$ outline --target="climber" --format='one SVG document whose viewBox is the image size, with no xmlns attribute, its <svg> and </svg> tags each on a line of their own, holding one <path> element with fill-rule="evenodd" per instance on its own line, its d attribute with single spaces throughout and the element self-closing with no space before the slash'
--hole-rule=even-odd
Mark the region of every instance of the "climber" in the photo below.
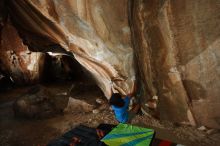
<svg viewBox="0 0 220 146">
<path fill-rule="evenodd" d="M 131 93 L 126 96 L 122 96 L 121 94 L 117 93 L 113 93 L 113 94 L 110 99 L 109 102 L 109 103 L 111 106 L 115 114 L 115 116 L 118 122 L 121 123 L 125 123 L 130 122 L 130 121 L 135 115 L 139 110 L 140 108 L 140 104 L 138 103 L 134 104 L 131 110 L 129 112 L 128 109 L 130 102 L 131 96 L 132 98 L 136 89 L 136 87 L 135 82 Z"/>
</svg>

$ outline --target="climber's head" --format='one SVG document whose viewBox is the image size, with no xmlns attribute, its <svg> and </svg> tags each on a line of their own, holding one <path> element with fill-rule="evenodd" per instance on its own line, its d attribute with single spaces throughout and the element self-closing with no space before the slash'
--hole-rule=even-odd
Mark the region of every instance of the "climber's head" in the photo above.
<svg viewBox="0 0 220 146">
<path fill-rule="evenodd" d="M 117 107 L 123 107 L 125 103 L 123 99 L 122 100 L 122 96 L 118 93 L 113 93 L 113 94 L 110 99 L 109 101 L 110 105 L 113 105 Z"/>
</svg>

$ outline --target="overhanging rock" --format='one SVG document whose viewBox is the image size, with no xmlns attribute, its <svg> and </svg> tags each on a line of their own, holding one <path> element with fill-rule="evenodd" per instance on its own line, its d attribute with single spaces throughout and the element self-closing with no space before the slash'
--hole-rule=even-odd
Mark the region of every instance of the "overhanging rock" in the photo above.
<svg viewBox="0 0 220 146">
<path fill-rule="evenodd" d="M 133 62 L 133 53 L 130 41 L 130 30 L 128 26 L 127 11 L 127 0 L 115 1 L 101 1 L 103 0 L 93 1 L 37 1 L 28 0 L 20 1 L 15 1 L 11 0 L 8 2 L 9 6 L 9 11 L 14 23 L 22 29 L 31 31 L 33 34 L 37 34 L 43 36 L 52 42 L 59 44 L 68 51 L 72 52 L 76 60 L 89 71 L 94 78 L 101 89 L 105 93 L 106 97 L 110 97 L 112 92 L 116 92 L 115 88 L 124 94 L 128 94 L 133 82 L 134 75 Z"/>
</svg>

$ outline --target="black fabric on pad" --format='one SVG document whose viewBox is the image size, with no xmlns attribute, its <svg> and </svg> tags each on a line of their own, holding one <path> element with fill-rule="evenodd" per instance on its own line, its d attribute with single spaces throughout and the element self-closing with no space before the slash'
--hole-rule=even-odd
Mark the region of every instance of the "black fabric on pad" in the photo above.
<svg viewBox="0 0 220 146">
<path fill-rule="evenodd" d="M 83 125 L 80 125 L 67 132 L 62 136 L 61 137 L 50 142 L 47 146 L 71 146 L 72 139 L 75 137 L 79 139 L 80 139 L 80 143 L 75 144 L 74 146 L 107 146 L 102 142 L 100 141 L 95 128 L 91 128 Z"/>
<path fill-rule="evenodd" d="M 117 126 L 118 125 L 106 124 L 101 124 L 96 128 L 101 130 L 106 134 L 107 134 L 111 131 L 113 131 L 111 130 Z"/>
<path fill-rule="evenodd" d="M 70 146 L 71 142 L 71 141 L 67 139 L 60 137 L 62 138 L 56 139 L 50 142 L 47 146 Z"/>
</svg>

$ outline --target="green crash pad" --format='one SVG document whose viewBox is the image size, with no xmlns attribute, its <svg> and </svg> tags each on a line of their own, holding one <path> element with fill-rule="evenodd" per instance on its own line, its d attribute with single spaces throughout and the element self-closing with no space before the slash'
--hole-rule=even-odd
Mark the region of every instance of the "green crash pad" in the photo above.
<svg viewBox="0 0 220 146">
<path fill-rule="evenodd" d="M 143 128 L 127 124 L 123 124 L 121 123 L 118 125 L 109 133 L 100 141 L 102 141 L 106 144 L 110 146 L 149 146 L 151 142 L 154 135 L 154 131 L 153 129 Z"/>
</svg>

